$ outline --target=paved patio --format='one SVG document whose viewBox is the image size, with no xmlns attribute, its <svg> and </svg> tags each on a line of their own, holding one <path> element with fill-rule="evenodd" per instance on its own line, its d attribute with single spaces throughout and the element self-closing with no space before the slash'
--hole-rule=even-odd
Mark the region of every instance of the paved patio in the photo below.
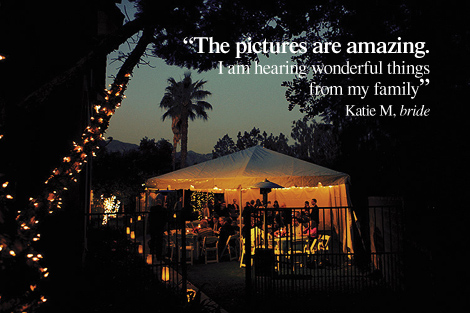
<svg viewBox="0 0 470 313">
<path fill-rule="evenodd" d="M 230 313 L 241 312 L 245 310 L 245 272 L 244 268 L 240 268 L 238 261 L 224 261 L 224 262 L 205 264 L 200 264 L 188 265 L 187 274 L 188 272 L 188 281 L 193 284 L 224 309 Z"/>
</svg>

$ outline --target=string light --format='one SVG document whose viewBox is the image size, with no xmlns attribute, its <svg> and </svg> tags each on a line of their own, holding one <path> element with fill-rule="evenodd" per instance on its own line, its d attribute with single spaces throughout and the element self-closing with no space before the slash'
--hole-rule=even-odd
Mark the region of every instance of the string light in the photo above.
<svg viewBox="0 0 470 313">
<path fill-rule="evenodd" d="M 205 203 L 206 205 L 209 201 L 214 200 L 214 193 L 212 192 L 208 192 L 196 191 L 191 194 L 191 203 L 196 211 L 198 211 L 201 213 L 197 216 L 201 219 L 203 217 L 202 210 Z"/>
<path fill-rule="evenodd" d="M 103 200 L 104 213 L 105 213 L 103 217 L 102 225 L 106 225 L 108 221 L 109 218 L 115 218 L 118 216 L 115 214 L 119 212 L 120 205 L 120 201 L 115 198 L 117 197 L 113 195 L 113 196 L 106 198 L 102 194 L 101 197 L 102 202 Z"/>
<path fill-rule="evenodd" d="M 117 79 L 104 94 L 105 101 L 93 106 L 92 115 L 88 121 L 89 125 L 84 130 L 80 139 L 73 143 L 68 155 L 64 156 L 60 165 L 54 169 L 48 179 L 44 181 L 45 191 L 41 196 L 29 199 L 29 203 L 23 208 L 17 211 L 18 234 L 20 239 L 16 240 L 6 239 L 0 246 L 2 258 L 6 255 L 10 257 L 16 257 L 19 261 L 22 257 L 27 264 L 41 272 L 42 279 L 49 277 L 49 270 L 40 266 L 43 258 L 42 254 L 35 252 L 32 243 L 40 240 L 41 236 L 37 232 L 39 221 L 38 217 L 48 213 L 52 214 L 62 208 L 62 193 L 69 190 L 67 184 L 78 182 L 77 177 L 87 162 L 89 156 L 96 156 L 96 151 L 99 147 L 99 142 L 105 139 L 104 133 L 109 125 L 109 121 L 116 109 L 120 107 L 124 92 L 131 75 L 128 73 Z M 39 304 L 47 301 L 46 297 L 38 295 L 33 302 L 21 303 L 22 307 L 25 311 Z M 13 193 L 8 193 L 6 189 L 10 184 L 6 181 L 1 184 L 0 196 L 8 200 L 14 200 Z M 29 283 L 26 292 L 35 291 L 38 285 L 34 283 Z M 4 56 L 0 54 L 0 60 L 5 60 Z M 131 232 L 131 237 L 135 237 L 135 233 Z M 5 136 L 1 133 L 0 140 Z"/>
</svg>

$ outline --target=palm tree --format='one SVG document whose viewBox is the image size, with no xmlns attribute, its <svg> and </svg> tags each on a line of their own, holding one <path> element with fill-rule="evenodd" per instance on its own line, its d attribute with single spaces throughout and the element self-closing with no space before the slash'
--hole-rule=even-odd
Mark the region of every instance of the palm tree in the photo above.
<svg viewBox="0 0 470 313">
<path fill-rule="evenodd" d="M 175 169 L 176 157 L 176 146 L 181 138 L 181 168 L 185 167 L 187 152 L 188 132 L 189 120 L 194 121 L 197 117 L 207 121 L 208 117 L 206 110 L 212 110 L 212 105 L 204 100 L 207 96 L 212 95 L 208 90 L 203 90 L 204 84 L 208 81 L 198 80 L 193 83 L 190 72 L 185 72 L 183 80 L 177 82 L 174 78 L 170 77 L 163 97 L 160 104 L 161 108 L 166 110 L 162 117 L 163 121 L 167 118 L 172 117 L 172 130 L 174 134 L 173 143 L 173 169 Z"/>
</svg>

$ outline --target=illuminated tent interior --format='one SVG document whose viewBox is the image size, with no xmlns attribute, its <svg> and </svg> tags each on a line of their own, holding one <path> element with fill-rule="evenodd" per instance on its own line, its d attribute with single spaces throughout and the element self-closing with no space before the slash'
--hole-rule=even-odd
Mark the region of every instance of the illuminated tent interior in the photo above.
<svg viewBox="0 0 470 313">
<path fill-rule="evenodd" d="M 147 188 L 157 190 L 176 190 L 181 189 L 203 191 L 223 192 L 225 201 L 230 204 L 235 198 L 243 209 L 245 202 L 258 199 L 262 200 L 261 190 L 252 187 L 257 183 L 267 180 L 280 185 L 285 188 L 273 189 L 268 198 L 272 204 L 276 199 L 280 205 L 284 204 L 289 208 L 302 208 L 305 202 L 315 198 L 319 207 L 349 207 L 350 203 L 348 191 L 349 175 L 267 149 L 260 146 L 256 146 L 238 152 L 149 179 L 145 182 Z M 351 234 L 352 218 L 350 210 L 336 210 L 334 214 L 339 216 L 332 216 L 330 221 L 319 221 L 331 227 L 340 221 L 341 225 L 336 225 L 335 229 L 343 229 L 343 233 L 338 235 L 343 238 L 343 249 L 352 252 Z"/>
</svg>

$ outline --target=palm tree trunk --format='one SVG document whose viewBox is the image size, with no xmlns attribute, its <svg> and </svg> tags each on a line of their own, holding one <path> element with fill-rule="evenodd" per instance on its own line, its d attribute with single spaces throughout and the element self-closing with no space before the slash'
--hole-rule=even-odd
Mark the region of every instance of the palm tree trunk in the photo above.
<svg viewBox="0 0 470 313">
<path fill-rule="evenodd" d="M 181 129 L 181 168 L 187 167 L 186 166 L 187 151 L 188 135 L 188 128 L 189 124 L 187 115 L 186 117 L 182 118 Z"/>
<path fill-rule="evenodd" d="M 180 117 L 178 116 L 173 116 L 172 119 L 172 131 L 174 135 L 173 142 L 172 161 L 173 172 L 176 168 L 176 155 L 177 145 L 181 138 L 180 121 Z"/>
<path fill-rule="evenodd" d="M 172 158 L 172 168 L 174 172 L 176 168 L 176 152 L 178 141 L 179 141 L 177 136 L 175 133 L 173 140 Z"/>
</svg>

